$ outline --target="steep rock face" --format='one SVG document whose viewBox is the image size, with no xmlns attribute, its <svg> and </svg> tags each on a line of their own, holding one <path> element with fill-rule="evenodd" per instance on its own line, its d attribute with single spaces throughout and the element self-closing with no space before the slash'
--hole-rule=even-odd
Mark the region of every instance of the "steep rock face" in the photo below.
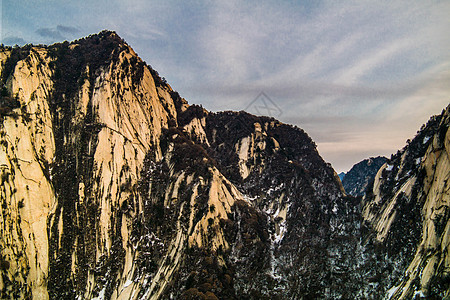
<svg viewBox="0 0 450 300">
<path fill-rule="evenodd" d="M 67 299 L 240 299 L 382 298 L 400 274 L 391 270 L 394 263 L 403 266 L 408 262 L 400 253 L 386 258 L 385 248 L 379 246 L 402 227 L 377 228 L 378 216 L 377 198 L 366 198 L 365 216 L 369 229 L 361 230 L 360 200 L 346 195 L 337 174 L 318 154 L 315 144 L 303 130 L 266 117 L 258 117 L 242 112 L 211 113 L 196 105 L 189 106 L 151 67 L 146 65 L 125 42 L 112 32 L 104 32 L 81 40 L 44 47 L 1 48 L 0 150 L 1 184 L 0 298 Z M 445 173 L 445 162 L 441 162 L 440 173 Z"/>
<path fill-rule="evenodd" d="M 351 251 L 346 252 L 350 240 L 351 247 L 357 247 L 359 236 L 359 203 L 353 198 L 345 197 L 342 186 L 333 169 L 320 157 L 312 140 L 303 130 L 287 125 L 266 117 L 256 117 L 244 112 L 209 113 L 198 107 L 192 106 L 179 115 L 179 124 L 188 135 L 204 146 L 210 157 L 214 159 L 220 171 L 236 186 L 260 217 L 253 217 L 255 223 L 257 219 L 260 233 L 245 232 L 243 236 L 233 236 L 235 246 L 228 256 L 236 273 L 235 288 L 238 294 L 256 298 L 273 298 L 332 297 L 343 293 L 350 288 L 345 274 L 350 273 L 355 265 L 350 262 L 354 257 Z M 253 243 L 257 245 L 257 250 L 250 243 L 243 252 L 241 247 L 252 240 L 252 235 L 259 237 Z M 355 295 L 361 291 L 352 290 L 347 293 Z"/>
<path fill-rule="evenodd" d="M 337 211 L 356 211 L 357 205 L 346 198 L 333 170 L 320 157 L 313 142 L 303 131 L 267 118 L 258 118 L 245 113 L 210 113 L 197 106 L 190 106 L 181 98 L 114 33 L 104 32 L 85 39 L 46 47 L 6 48 L 2 50 L 2 94 L 1 105 L 2 127 L 2 214 L 1 287 L 2 297 L 32 298 L 113 298 L 128 299 L 203 296 L 266 298 L 301 297 L 311 295 L 328 295 L 325 281 L 330 279 L 331 266 L 326 246 L 335 236 L 348 235 L 349 230 L 338 227 Z M 321 266 L 312 277 L 308 267 L 315 264 Z M 307 251 L 300 260 L 297 251 Z"/>
<path fill-rule="evenodd" d="M 53 85 L 51 78 L 52 72 L 48 65 L 50 61 L 40 49 L 15 49 L 16 52 L 6 51 L 2 53 L 2 110 L 0 135 L 1 139 L 1 188 L 2 213 L 0 219 L 2 228 L 0 241 L 2 273 L 0 280 L 0 288 L 13 297 L 25 298 L 30 290 L 22 287 L 32 287 L 33 297 L 44 298 L 49 297 L 46 290 L 49 264 L 47 226 L 47 217 L 54 208 L 55 202 L 55 194 L 49 178 L 49 166 L 54 158 L 55 148 L 51 117 L 48 104 L 44 99 L 48 97 Z M 25 56 L 27 60 L 19 60 Z"/>
<path fill-rule="evenodd" d="M 347 193 L 353 196 L 363 196 L 366 190 L 369 185 L 374 179 L 378 171 L 382 165 L 386 162 L 387 158 L 379 156 L 377 157 L 373 157 L 364 160 L 354 165 L 345 175 L 342 180 L 342 183 L 346 192 Z"/>
<path fill-rule="evenodd" d="M 1 154 L 2 174 L 2 276 L 0 287 L 4 295 L 25 298 L 31 295 L 36 299 L 68 297 L 78 289 L 88 299 L 98 292 L 98 265 L 123 259 L 132 250 L 122 238 L 128 232 L 119 225 L 127 222 L 120 211 L 123 202 L 133 196 L 132 186 L 137 185 L 146 155 L 151 148 L 158 160 L 162 157 L 159 145 L 161 130 L 171 121 L 176 122 L 175 106 L 170 96 L 171 88 L 155 83 L 153 70 L 145 65 L 128 46 L 113 33 L 106 32 L 83 40 L 46 47 L 33 47 L 2 50 L 2 150 Z M 124 257 L 113 255 L 115 250 L 125 252 Z"/>
<path fill-rule="evenodd" d="M 449 220 L 450 190 L 449 182 L 450 172 L 450 131 L 448 130 L 450 122 L 450 105 L 438 116 L 432 117 L 428 123 L 422 127 L 413 140 L 408 142 L 407 146 L 389 159 L 385 165 L 379 170 L 372 187 L 365 197 L 365 205 L 363 211 L 364 220 L 368 226 L 374 230 L 376 242 L 386 249 L 388 264 L 394 265 L 400 274 L 395 278 L 391 278 L 392 285 L 389 291 L 390 299 L 410 299 L 416 296 L 423 296 L 433 298 L 445 298 L 450 296 L 449 281 L 450 277 L 449 240 L 450 224 Z"/>
</svg>

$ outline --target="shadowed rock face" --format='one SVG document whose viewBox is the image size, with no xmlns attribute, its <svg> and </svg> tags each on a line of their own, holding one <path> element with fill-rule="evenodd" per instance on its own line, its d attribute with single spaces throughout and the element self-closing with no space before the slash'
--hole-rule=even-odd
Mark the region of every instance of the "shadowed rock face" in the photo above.
<svg viewBox="0 0 450 300">
<path fill-rule="evenodd" d="M 450 192 L 449 180 L 450 176 L 450 133 L 448 129 L 450 124 L 450 105 L 440 115 L 432 117 L 421 129 L 412 141 L 408 141 L 408 145 L 390 158 L 378 172 L 373 184 L 369 189 L 364 199 L 363 213 L 364 221 L 373 231 L 374 240 L 386 247 L 387 261 L 403 271 L 397 279 L 392 281 L 392 287 L 390 291 L 393 299 L 409 299 L 419 295 L 438 299 L 450 297 L 449 283 L 450 279 L 450 257 L 449 238 L 450 224 L 449 220 Z"/>
<path fill-rule="evenodd" d="M 365 193 L 367 188 L 373 181 L 378 171 L 382 165 L 386 162 L 387 158 L 379 156 L 378 157 L 366 159 L 354 165 L 344 176 L 342 180 L 342 183 L 346 192 L 347 193 L 353 196 L 363 196 Z"/>
<path fill-rule="evenodd" d="M 402 273 L 412 258 L 401 249 L 393 253 L 387 251 L 390 239 L 399 234 L 395 219 L 387 230 L 381 218 L 385 206 L 376 206 L 379 192 L 387 193 L 393 182 L 376 179 L 372 193 L 366 197 L 362 216 L 360 200 L 346 195 L 335 172 L 318 154 L 315 144 L 303 130 L 266 117 L 258 117 L 242 112 L 211 113 L 196 105 L 189 105 L 115 33 L 106 31 L 77 41 L 49 46 L 1 49 L 0 150 L 1 192 L 0 288 L 1 298 L 108 299 L 241 299 L 382 298 L 396 280 L 403 280 Z M 449 265 L 440 261 L 443 254 L 439 254 L 435 268 L 419 274 L 434 276 Z M 424 285 L 423 293 L 446 291 L 440 283 Z M 423 236 L 420 232 L 411 237 L 411 249 L 415 249 Z M 433 180 L 423 179 L 424 186 L 433 186 Z M 421 207 L 421 202 L 411 201 L 411 207 Z M 443 214 L 440 220 L 448 221 L 448 215 Z M 436 240 L 433 247 L 444 244 Z"/>
</svg>

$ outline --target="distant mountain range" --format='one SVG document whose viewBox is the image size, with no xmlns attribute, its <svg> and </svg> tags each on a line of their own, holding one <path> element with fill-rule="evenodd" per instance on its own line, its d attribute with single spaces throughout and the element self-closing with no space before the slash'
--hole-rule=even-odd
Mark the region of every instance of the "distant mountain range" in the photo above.
<svg viewBox="0 0 450 300">
<path fill-rule="evenodd" d="M 449 243 L 450 106 L 423 126 L 414 139 L 390 159 L 372 158 L 356 165 L 343 179 L 347 192 L 332 167 L 321 158 L 312 139 L 301 129 L 267 117 L 259 117 L 243 112 L 210 112 L 197 105 L 190 105 L 152 68 L 140 59 L 129 45 L 113 32 L 105 31 L 80 40 L 47 46 L 0 47 L 1 96 L 0 101 L 0 192 L 1 196 L 0 233 L 0 299 L 392 299 L 448 299 L 450 274 Z"/>
</svg>

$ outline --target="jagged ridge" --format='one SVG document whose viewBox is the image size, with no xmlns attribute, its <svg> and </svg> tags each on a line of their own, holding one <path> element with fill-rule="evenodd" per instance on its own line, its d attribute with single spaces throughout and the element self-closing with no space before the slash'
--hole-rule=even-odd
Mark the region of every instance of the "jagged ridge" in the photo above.
<svg viewBox="0 0 450 300">
<path fill-rule="evenodd" d="M 359 200 L 345 195 L 336 173 L 318 154 L 315 144 L 304 131 L 269 118 L 253 116 L 244 112 L 211 113 L 198 106 L 190 106 L 149 66 L 144 63 L 125 42 L 112 32 L 106 31 L 71 43 L 1 50 L 2 98 L 0 109 L 2 121 L 0 150 L 2 207 L 1 224 L 0 288 L 2 297 L 27 298 L 137 299 L 180 298 L 227 299 L 340 298 L 381 298 L 392 283 L 391 260 L 383 260 L 383 248 L 370 238 L 372 231 L 368 216 L 368 234 L 362 232 Z"/>
<path fill-rule="evenodd" d="M 450 172 L 450 131 L 448 130 L 450 122 L 450 105 L 440 115 L 432 117 L 421 129 L 413 140 L 408 140 L 407 146 L 392 156 L 378 172 L 373 185 L 369 188 L 365 198 L 363 213 L 367 225 L 374 230 L 374 237 L 376 241 L 386 247 L 387 261 L 396 268 L 399 274 L 391 279 L 392 285 L 390 291 L 391 299 L 410 299 L 416 296 L 444 299 L 450 297 L 449 281 L 450 277 L 449 238 L 450 224 L 449 220 L 450 190 L 449 182 Z"/>
</svg>

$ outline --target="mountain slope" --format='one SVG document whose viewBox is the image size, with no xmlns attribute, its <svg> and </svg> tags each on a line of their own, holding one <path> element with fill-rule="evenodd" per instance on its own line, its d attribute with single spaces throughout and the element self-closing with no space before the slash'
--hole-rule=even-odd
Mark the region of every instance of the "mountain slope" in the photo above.
<svg viewBox="0 0 450 300">
<path fill-rule="evenodd" d="M 440 115 L 432 117 L 427 124 L 423 126 L 416 136 L 407 146 L 391 157 L 383 167 L 379 170 L 372 187 L 368 192 L 364 200 L 363 216 L 367 225 L 374 230 L 374 239 L 386 247 L 388 258 L 402 273 L 393 284 L 391 289 L 392 299 L 409 299 L 417 295 L 422 295 L 432 298 L 448 298 L 450 294 L 449 282 L 450 278 L 449 234 L 450 226 L 449 218 L 450 192 L 449 180 L 450 176 L 450 133 L 448 129 L 450 124 L 450 105 Z"/>
<path fill-rule="evenodd" d="M 17 108 L 2 113 L 2 171 L 4 200 L 2 222 L 7 227 L 2 232 L 2 259 L 8 267 L 3 274 L 2 287 L 15 287 L 11 292 L 23 297 L 31 293 L 35 298 L 56 297 L 68 297 L 77 289 L 86 288 L 85 296 L 90 297 L 96 288 L 95 268 L 100 262 L 117 260 L 112 251 L 128 252 L 130 246 L 120 242 L 127 229 L 119 225 L 127 221 L 120 211 L 121 204 L 134 194 L 124 187 L 136 185 L 146 155 L 151 148 L 160 157 L 159 139 L 162 126 L 174 118 L 176 111 L 167 89 L 156 88 L 152 73 L 129 47 L 113 33 L 105 32 L 73 43 L 58 44 L 46 48 L 10 49 L 3 52 L 6 57 L 2 64 L 2 82 L 8 95 L 3 98 L 17 98 Z M 15 277 L 16 272 L 24 278 Z"/>
<path fill-rule="evenodd" d="M 240 190 L 251 205 L 267 219 L 270 238 L 258 247 L 266 247 L 269 255 L 260 254 L 269 260 L 258 266 L 260 275 L 247 267 L 252 260 L 261 260 L 257 255 L 243 261 L 242 268 L 237 270 L 243 277 L 238 279 L 239 294 L 248 294 L 258 298 L 264 297 L 324 297 L 331 296 L 331 292 L 327 290 L 327 284 L 342 280 L 341 275 L 330 276 L 334 267 L 327 245 L 333 245 L 338 248 L 346 247 L 339 241 L 342 237 L 357 239 L 352 235 L 355 225 L 352 218 L 357 214 L 358 206 L 354 199 L 345 197 L 342 186 L 333 169 L 320 157 L 312 140 L 303 130 L 287 125 L 266 117 L 256 117 L 244 112 L 207 113 L 192 105 L 187 111 L 179 115 L 183 121 L 179 122 L 185 132 L 204 146 L 208 153 L 216 162 L 220 171 Z M 339 258 L 347 265 L 351 255 L 343 255 Z M 347 287 L 336 283 L 337 289 Z M 232 253 L 232 259 L 241 253 Z M 297 278 L 294 282 L 286 278 Z M 343 228 L 347 221 L 348 228 Z M 299 257 L 298 252 L 304 253 Z"/>
<path fill-rule="evenodd" d="M 301 295 L 326 295 L 326 277 L 330 272 L 325 245 L 332 240 L 334 218 L 327 213 L 348 204 L 333 169 L 321 159 L 312 140 L 301 130 L 267 118 L 260 118 L 244 113 L 209 113 L 196 106 L 191 106 L 159 78 L 158 74 L 139 59 L 130 47 L 114 33 L 103 32 L 81 40 L 44 47 L 6 48 L 2 49 L 2 191 L 1 290 L 4 297 L 32 298 L 155 298 L 195 294 L 235 298 L 239 295 L 268 298 Z M 315 249 L 292 263 L 291 256 L 301 249 Z M 313 276 L 307 269 L 312 265 L 321 266 Z M 294 276 L 301 278 L 304 284 L 293 283 L 289 278 Z M 198 274 L 203 263 L 207 273 Z M 301 237 L 303 242 L 291 244 Z"/>
<path fill-rule="evenodd" d="M 220 173 L 221 168 L 199 144 L 195 144 L 177 125 L 177 115 L 187 109 L 187 104 L 113 32 L 104 32 L 82 40 L 50 46 L 7 49 L 2 50 L 2 200 L 2 274 L 1 289 L 4 297 L 64 298 L 68 297 L 157 298 L 170 291 L 168 284 L 173 282 L 185 285 L 183 280 L 176 280 L 187 260 L 204 257 L 188 255 L 188 251 L 210 253 L 221 268 L 230 264 L 231 251 L 237 259 L 248 256 L 257 261 L 271 245 L 267 215 L 254 208 L 240 191 Z M 216 288 L 202 292 L 217 292 L 235 297 L 235 286 Z M 238 214 L 242 220 L 250 219 L 243 228 L 234 226 L 229 216 Z M 244 233 L 245 251 L 235 249 L 236 239 L 241 240 Z M 242 287 L 242 293 L 253 293 L 252 288 Z M 287 203 L 282 203 L 283 209 L 286 215 Z M 255 238 L 250 232 L 260 232 Z M 259 247 L 252 244 L 260 239 Z"/>
<path fill-rule="evenodd" d="M 381 166 L 386 162 L 387 158 L 379 156 L 372 158 L 366 159 L 356 164 L 347 172 L 342 180 L 342 183 L 346 192 L 353 196 L 363 196 L 370 182 L 372 182 Z"/>
<path fill-rule="evenodd" d="M 189 105 L 115 33 L 106 31 L 80 40 L 47 46 L 0 49 L 1 66 L 0 133 L 1 198 L 0 283 L 1 298 L 67 299 L 263 299 L 362 298 L 381 299 L 399 275 L 391 270 L 395 264 L 406 266 L 410 257 L 403 252 L 388 254 L 386 239 L 378 238 L 379 210 L 376 194 L 389 188 L 379 187 L 364 200 L 364 227 L 360 200 L 346 195 L 337 174 L 320 156 L 313 141 L 303 130 L 266 117 L 258 117 L 242 112 L 209 112 L 197 105 Z M 401 233 L 394 227 L 385 229 L 393 239 Z M 440 294 L 445 288 L 436 286 Z"/>
</svg>

